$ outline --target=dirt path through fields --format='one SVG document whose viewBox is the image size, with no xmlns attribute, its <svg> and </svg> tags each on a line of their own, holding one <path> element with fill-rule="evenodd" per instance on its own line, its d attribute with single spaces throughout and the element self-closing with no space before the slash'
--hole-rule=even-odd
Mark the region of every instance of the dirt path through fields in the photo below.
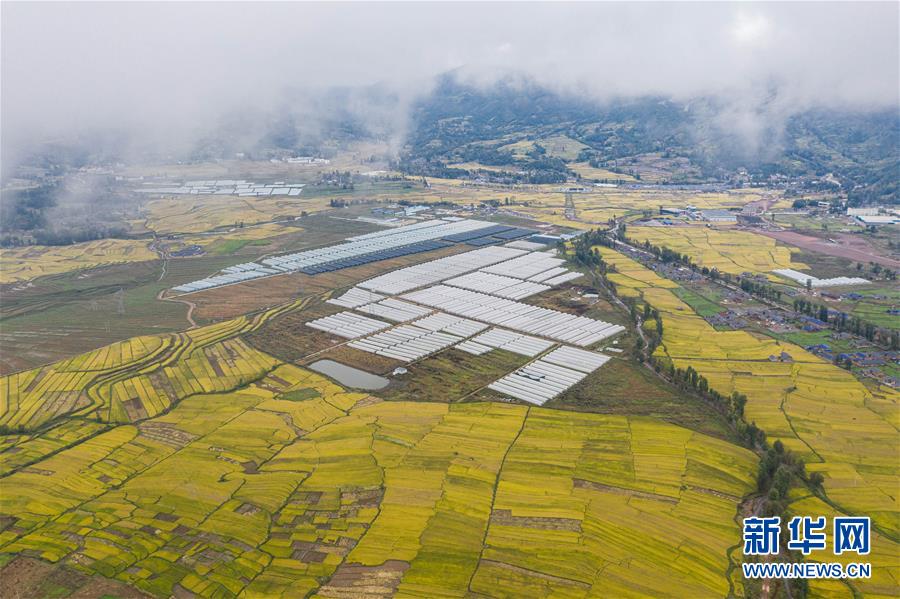
<svg viewBox="0 0 900 599">
<path fill-rule="evenodd" d="M 197 307 L 195 303 L 184 299 L 163 297 L 167 290 L 163 288 L 157 295 L 157 300 L 162 301 L 168 301 L 182 303 L 188 306 L 188 309 L 186 314 L 186 318 L 190 326 L 188 330 L 199 327 L 193 318 L 194 309 Z"/>
</svg>

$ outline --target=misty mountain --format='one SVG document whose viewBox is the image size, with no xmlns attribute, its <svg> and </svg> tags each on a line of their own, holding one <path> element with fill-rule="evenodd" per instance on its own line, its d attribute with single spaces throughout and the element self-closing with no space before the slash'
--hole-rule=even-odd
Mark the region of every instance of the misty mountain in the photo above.
<svg viewBox="0 0 900 599">
<path fill-rule="evenodd" d="M 616 167 L 653 155 L 692 166 L 673 173 L 670 182 L 726 181 L 740 169 L 745 169 L 759 181 L 782 177 L 817 179 L 831 173 L 855 199 L 898 202 L 897 176 L 900 172 L 900 113 L 895 109 L 859 112 L 818 109 L 780 116 L 765 105 L 752 108 L 754 127 L 748 132 L 745 117 L 722 98 L 699 98 L 684 103 L 657 96 L 622 99 L 602 103 L 559 93 L 517 77 L 481 87 L 462 83 L 451 75 L 445 75 L 431 94 L 412 106 L 410 133 L 400 165 L 410 173 L 437 176 L 463 176 L 461 169 L 447 168 L 453 163 L 476 162 L 488 166 L 508 166 L 510 170 L 535 172 L 541 180 L 543 170 L 559 170 L 559 165 L 535 165 L 534 157 L 514 156 L 515 142 L 536 141 L 563 135 L 584 146 L 573 161 Z M 777 106 L 777 92 L 772 91 L 771 105 Z"/>
</svg>

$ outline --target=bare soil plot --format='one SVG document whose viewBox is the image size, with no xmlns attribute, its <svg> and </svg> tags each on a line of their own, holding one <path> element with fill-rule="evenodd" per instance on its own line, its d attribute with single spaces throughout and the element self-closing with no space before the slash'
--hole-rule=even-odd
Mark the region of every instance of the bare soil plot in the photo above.
<svg viewBox="0 0 900 599">
<path fill-rule="evenodd" d="M 873 262 L 894 268 L 900 268 L 900 261 L 882 254 L 861 236 L 842 233 L 833 233 L 829 239 L 823 239 L 791 231 L 755 231 L 758 233 L 804 249 L 845 258 L 866 264 Z"/>
<path fill-rule="evenodd" d="M 304 325 L 309 321 L 340 312 L 342 308 L 314 299 L 310 305 L 300 312 L 292 312 L 273 318 L 258 330 L 245 336 L 245 340 L 254 347 L 287 362 L 294 362 L 312 354 L 326 350 L 335 345 L 345 342 L 345 340 Z"/>
</svg>

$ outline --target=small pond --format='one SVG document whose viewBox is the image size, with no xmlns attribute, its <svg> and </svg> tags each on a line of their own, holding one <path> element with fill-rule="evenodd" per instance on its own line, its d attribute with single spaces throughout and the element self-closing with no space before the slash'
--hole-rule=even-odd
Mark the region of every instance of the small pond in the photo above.
<svg viewBox="0 0 900 599">
<path fill-rule="evenodd" d="M 376 390 L 384 388 L 390 383 L 389 379 L 331 360 L 323 359 L 310 364 L 308 368 L 332 378 L 345 386 L 367 390 Z"/>
</svg>

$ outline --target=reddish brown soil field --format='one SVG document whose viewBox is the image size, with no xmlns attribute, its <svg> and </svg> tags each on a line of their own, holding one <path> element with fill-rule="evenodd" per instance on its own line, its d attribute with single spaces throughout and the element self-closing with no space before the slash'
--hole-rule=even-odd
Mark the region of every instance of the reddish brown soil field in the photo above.
<svg viewBox="0 0 900 599">
<path fill-rule="evenodd" d="M 858 236 L 842 233 L 836 233 L 831 236 L 837 243 L 791 231 L 754 231 L 760 234 L 773 238 L 800 248 L 833 256 L 841 257 L 866 264 L 873 262 L 886 266 L 896 268 L 900 267 L 900 261 L 887 256 L 882 255 L 864 239 Z"/>
</svg>

